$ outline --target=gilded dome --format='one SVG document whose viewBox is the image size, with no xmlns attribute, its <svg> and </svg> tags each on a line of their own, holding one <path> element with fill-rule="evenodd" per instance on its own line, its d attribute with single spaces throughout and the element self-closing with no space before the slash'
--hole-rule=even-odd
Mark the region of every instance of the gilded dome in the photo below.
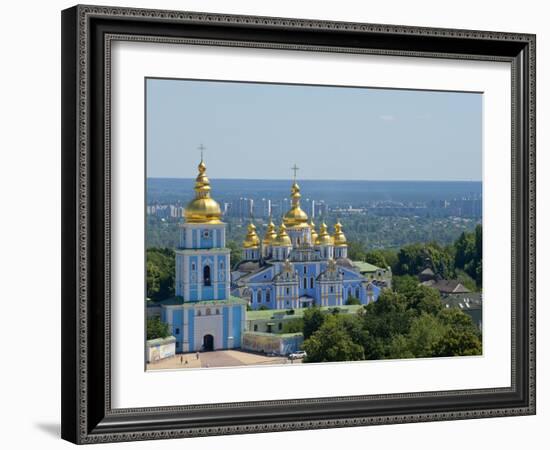
<svg viewBox="0 0 550 450">
<path fill-rule="evenodd" d="M 202 159 L 198 167 L 199 173 L 197 177 L 194 189 L 195 191 L 195 198 L 185 207 L 184 216 L 187 222 L 192 223 L 220 223 L 221 215 L 221 210 L 219 205 L 215 200 L 210 197 L 210 193 L 211 189 L 209 180 L 206 174 L 206 166 Z"/>
<path fill-rule="evenodd" d="M 335 232 L 333 236 L 334 245 L 337 246 L 347 246 L 347 240 L 343 232 L 342 231 L 342 226 L 339 221 L 335 224 L 334 228 Z"/>
<path fill-rule="evenodd" d="M 333 245 L 333 239 L 328 232 L 328 228 L 326 224 L 323 222 L 320 227 L 320 232 L 314 244 L 320 246 L 325 245 Z"/>
<path fill-rule="evenodd" d="M 256 228 L 254 224 L 250 223 L 248 226 L 247 234 L 243 243 L 243 247 L 246 249 L 247 248 L 258 248 L 260 244 L 260 240 L 256 232 Z"/>
<path fill-rule="evenodd" d="M 263 240 L 262 243 L 264 246 L 268 246 L 272 244 L 275 240 L 277 236 L 276 228 L 275 225 L 272 220 L 270 220 Z"/>
<path fill-rule="evenodd" d="M 283 220 L 284 224 L 288 227 L 294 227 L 299 226 L 303 224 L 307 224 L 308 218 L 307 214 L 301 209 L 300 204 L 300 197 L 301 199 L 300 189 L 299 185 L 294 180 L 291 190 L 292 206 L 290 210 L 284 215 Z"/>
<path fill-rule="evenodd" d="M 313 221 L 313 219 L 310 220 L 309 225 L 311 232 L 311 241 L 314 245 L 318 235 L 315 228 L 315 224 Z"/>
<path fill-rule="evenodd" d="M 277 235 L 276 239 L 273 243 L 273 245 L 280 246 L 292 246 L 291 240 L 289 236 L 286 231 L 286 227 L 284 223 L 279 227 L 279 231 Z"/>
</svg>

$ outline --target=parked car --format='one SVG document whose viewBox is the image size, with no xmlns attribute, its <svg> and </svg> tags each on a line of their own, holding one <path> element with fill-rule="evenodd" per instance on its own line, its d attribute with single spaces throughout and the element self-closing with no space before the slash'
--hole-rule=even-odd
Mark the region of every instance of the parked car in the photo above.
<svg viewBox="0 0 550 450">
<path fill-rule="evenodd" d="M 289 356 L 289 359 L 302 359 L 306 357 L 307 355 L 308 354 L 304 351 L 298 351 L 293 353 L 292 352 Z"/>
</svg>

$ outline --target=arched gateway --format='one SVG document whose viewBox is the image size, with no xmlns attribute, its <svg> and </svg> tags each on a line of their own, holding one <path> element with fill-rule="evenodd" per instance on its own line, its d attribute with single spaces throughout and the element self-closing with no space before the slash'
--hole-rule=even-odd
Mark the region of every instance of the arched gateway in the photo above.
<svg viewBox="0 0 550 450">
<path fill-rule="evenodd" d="M 206 334 L 203 338 L 203 351 L 213 351 L 214 349 L 214 337 L 210 334 Z"/>
</svg>

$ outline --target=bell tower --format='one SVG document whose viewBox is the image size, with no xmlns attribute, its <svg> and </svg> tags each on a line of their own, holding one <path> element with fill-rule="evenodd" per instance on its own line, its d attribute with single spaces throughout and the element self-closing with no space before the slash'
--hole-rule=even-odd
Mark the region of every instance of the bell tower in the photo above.
<svg viewBox="0 0 550 450">
<path fill-rule="evenodd" d="M 198 166 L 198 173 L 195 184 L 195 198 L 186 206 L 184 214 L 185 222 L 180 229 L 180 236 L 179 247 L 176 251 L 176 295 L 183 297 L 184 302 L 192 302 L 208 300 L 224 300 L 230 297 L 230 249 L 225 247 L 225 238 L 226 224 L 221 221 L 221 210 L 219 205 L 211 196 L 211 185 L 206 173 L 206 165 L 201 155 L 201 160 Z"/>
</svg>

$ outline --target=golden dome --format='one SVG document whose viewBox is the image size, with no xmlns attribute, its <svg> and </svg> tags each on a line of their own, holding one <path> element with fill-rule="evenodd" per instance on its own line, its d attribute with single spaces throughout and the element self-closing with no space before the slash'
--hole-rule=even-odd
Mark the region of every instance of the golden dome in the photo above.
<svg viewBox="0 0 550 450">
<path fill-rule="evenodd" d="M 320 227 L 320 232 L 315 242 L 315 245 L 333 245 L 333 239 L 328 232 L 328 228 L 326 224 L 323 222 Z"/>
<path fill-rule="evenodd" d="M 221 210 L 219 205 L 215 200 L 210 197 L 210 193 L 211 189 L 209 180 L 206 174 L 206 166 L 201 158 L 200 164 L 198 166 L 199 173 L 197 177 L 194 189 L 196 194 L 194 199 L 187 205 L 184 212 L 184 216 L 187 222 L 192 223 L 208 223 L 212 224 L 216 223 L 220 223 L 221 215 Z"/>
<path fill-rule="evenodd" d="M 313 221 L 313 219 L 310 220 L 309 225 L 311 232 L 311 241 L 314 245 L 318 235 L 315 228 L 315 224 Z"/>
<path fill-rule="evenodd" d="M 272 220 L 270 220 L 264 238 L 262 242 L 264 246 L 268 246 L 272 244 L 275 240 L 277 236 L 276 228 L 275 225 Z"/>
<path fill-rule="evenodd" d="M 256 232 L 256 228 L 254 224 L 250 223 L 248 226 L 248 231 L 245 239 L 243 245 L 244 248 L 258 248 L 260 244 L 260 240 Z"/>
<path fill-rule="evenodd" d="M 292 246 L 291 240 L 286 231 L 286 227 L 284 223 L 279 227 L 279 231 L 277 235 L 276 239 L 273 243 L 273 245 L 280 246 Z"/>
<path fill-rule="evenodd" d="M 291 209 L 284 215 L 283 220 L 285 225 L 289 227 L 294 227 L 299 226 L 302 224 L 307 224 L 308 217 L 306 213 L 301 209 L 300 204 L 300 197 L 301 199 L 300 189 L 299 185 L 294 181 L 291 189 L 292 205 Z"/>
<path fill-rule="evenodd" d="M 333 236 L 334 245 L 337 246 L 347 246 L 347 240 L 343 232 L 342 231 L 342 226 L 339 221 L 335 224 L 334 228 L 335 232 Z"/>
</svg>

